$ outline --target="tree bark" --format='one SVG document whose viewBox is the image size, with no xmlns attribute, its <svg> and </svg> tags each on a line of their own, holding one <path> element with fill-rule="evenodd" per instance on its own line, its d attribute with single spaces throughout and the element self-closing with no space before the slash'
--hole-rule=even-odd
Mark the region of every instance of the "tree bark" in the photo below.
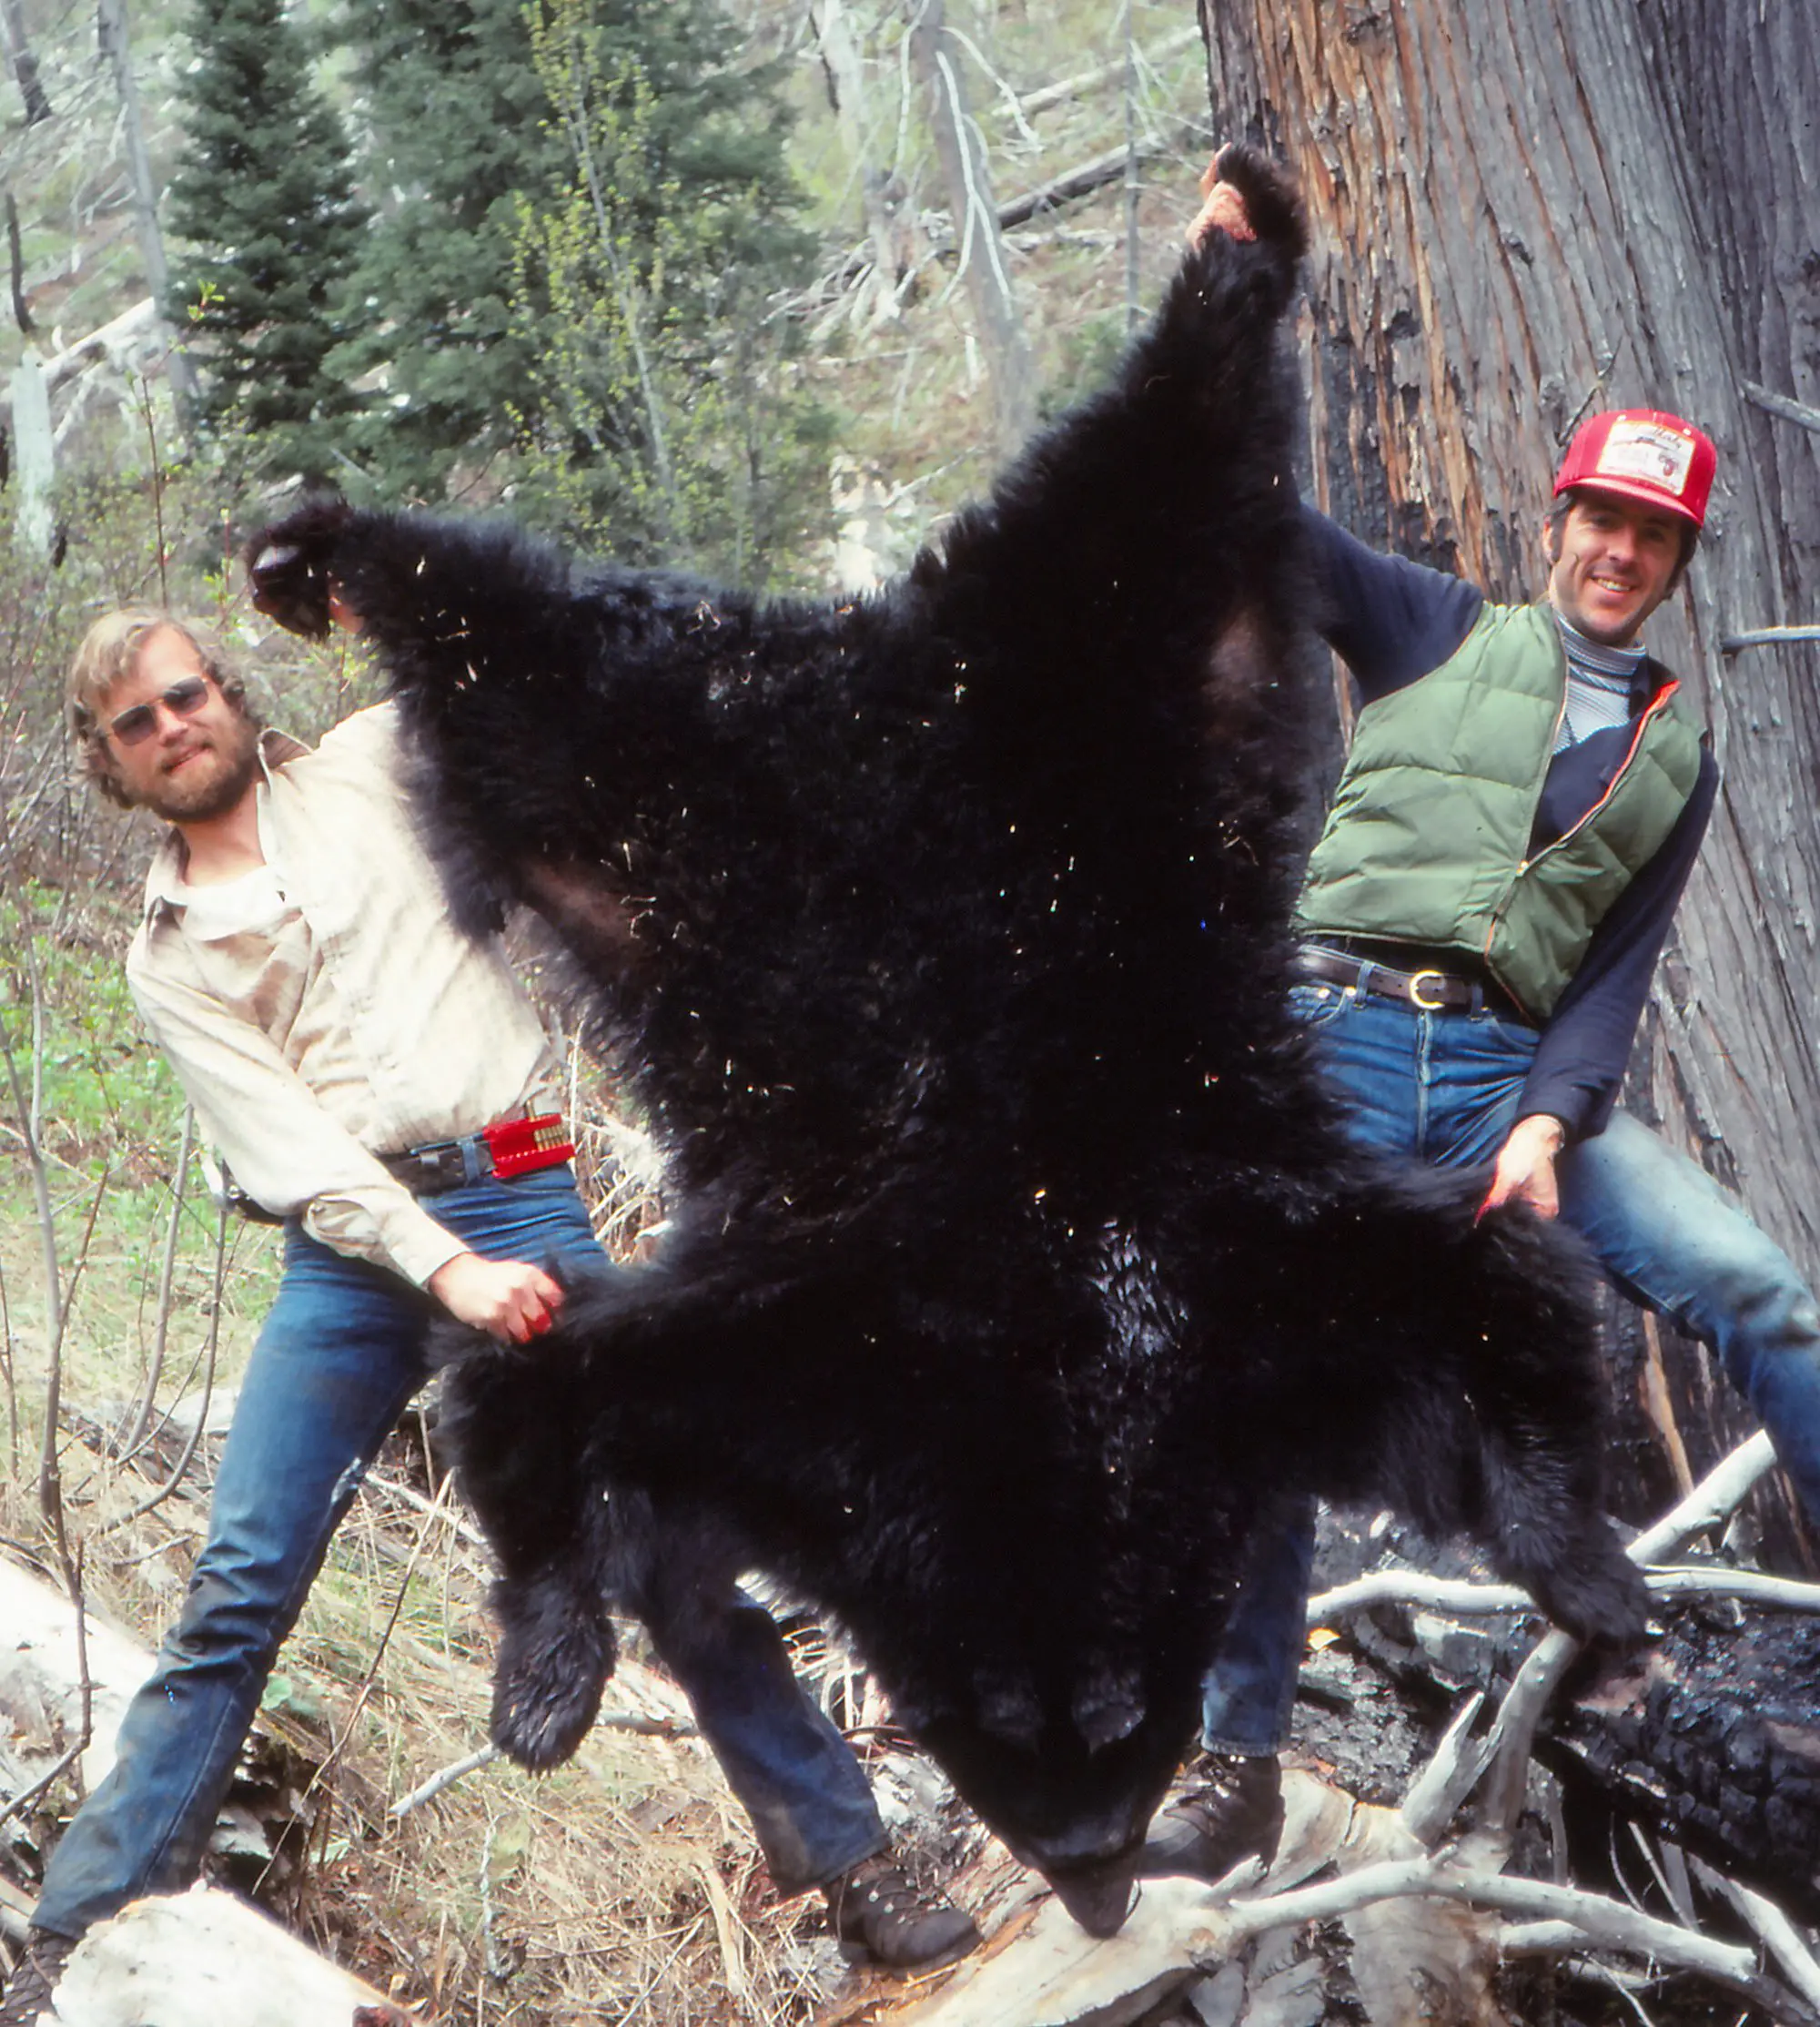
<svg viewBox="0 0 1820 2027">
<path fill-rule="evenodd" d="M 963 82 L 962 51 L 945 25 L 944 0 L 913 0 L 910 59 L 924 93 L 960 254 L 960 276 L 965 281 L 991 379 L 1000 451 L 1015 452 L 1030 431 L 1036 414 L 1036 375 L 1032 351 L 1010 278 L 1009 258 L 997 218 L 983 142 L 969 112 Z"/>
<path fill-rule="evenodd" d="M 1315 240 L 1304 315 L 1313 498 L 1365 540 L 1461 570 L 1501 599 L 1539 591 L 1538 524 L 1561 449 L 1582 416 L 1613 405 L 1653 405 L 1692 414 L 1716 438 L 1721 472 L 1706 540 L 1681 593 L 1652 621 L 1648 639 L 1709 722 L 1725 784 L 1639 1036 L 1626 1101 L 1733 1189 L 1812 1281 L 1820 1271 L 1820 832 L 1813 809 L 1820 748 L 1820 650 L 1782 640 L 1724 653 L 1719 644 L 1744 632 L 1820 619 L 1820 435 L 1746 395 L 1744 382 L 1810 408 L 1820 395 L 1820 143 L 1808 114 L 1820 94 L 1820 30 L 1813 7 L 1692 0 L 1200 0 L 1217 132 L 1262 142 L 1301 176 Z M 1737 1420 L 1723 1383 L 1702 1391 L 1682 1378 L 1674 1410 L 1697 1472 Z"/>
<path fill-rule="evenodd" d="M 15 323 L 23 336 L 35 336 L 36 328 L 31 317 L 24 289 L 24 262 L 21 228 L 16 200 L 9 189 L 5 196 L 5 208 L 11 299 Z"/>
<path fill-rule="evenodd" d="M 157 192 L 145 143 L 137 93 L 130 59 L 126 0 L 97 0 L 97 31 L 101 50 L 111 66 L 122 108 L 129 178 L 133 193 L 135 220 L 154 312 L 167 348 L 167 370 L 180 424 L 186 426 L 195 382 L 187 360 L 169 329 L 166 311 L 168 274 L 157 210 Z"/>
</svg>

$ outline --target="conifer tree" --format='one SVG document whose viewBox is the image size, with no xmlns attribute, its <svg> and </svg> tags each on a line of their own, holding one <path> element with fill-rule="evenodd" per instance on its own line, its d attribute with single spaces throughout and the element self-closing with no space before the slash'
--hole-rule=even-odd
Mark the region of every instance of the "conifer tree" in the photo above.
<svg viewBox="0 0 1820 2027">
<path fill-rule="evenodd" d="M 188 140 L 168 198 L 171 228 L 191 250 L 176 263 L 169 311 L 194 334 L 202 378 L 198 421 L 227 441 L 243 431 L 253 468 L 322 478 L 332 470 L 331 437 L 358 400 L 328 359 L 348 335 L 349 282 L 368 214 L 355 195 L 347 139 L 335 112 L 312 79 L 308 45 L 280 0 L 198 0 L 187 25 L 197 61 L 183 81 L 180 104 Z"/>
<path fill-rule="evenodd" d="M 511 480 L 522 510 L 565 533 L 638 552 L 720 563 L 763 533 L 747 507 L 780 497 L 770 479 L 791 460 L 747 441 L 754 419 L 753 370 L 776 337 L 754 332 L 768 293 L 798 279 L 813 243 L 798 224 L 774 74 L 738 65 L 738 33 L 713 0 L 347 0 L 345 17 L 373 143 L 368 182 L 385 194 L 361 269 L 369 334 L 352 348 L 353 370 L 383 374 L 386 403 L 360 421 L 355 457 L 387 495 L 433 499 L 474 481 L 490 492 Z M 743 534 L 703 542 L 685 533 L 655 473 L 650 434 L 624 401 L 625 293 L 609 271 L 620 249 L 642 302 L 653 274 L 661 279 L 652 357 L 700 445 L 717 441 L 718 476 L 691 464 L 692 480 L 745 514 Z M 788 446 L 809 426 L 803 403 L 771 407 Z"/>
<path fill-rule="evenodd" d="M 521 193 L 536 198 L 554 187 L 562 173 L 561 144 L 548 128 L 550 105 L 533 64 L 523 0 L 349 0 L 341 14 L 370 137 L 364 174 L 379 209 L 357 279 L 369 321 L 344 363 L 349 371 L 381 374 L 385 401 L 353 431 L 352 454 L 386 497 L 440 499 L 452 467 L 478 474 L 512 441 L 509 404 L 523 389 L 531 365 L 528 342 L 511 325 L 515 207 Z"/>
<path fill-rule="evenodd" d="M 544 206 L 521 205 L 516 293 L 519 328 L 533 340 L 530 382 L 516 411 L 524 441 L 522 501 L 562 528 L 632 560 L 676 562 L 755 584 L 774 580 L 824 502 L 826 420 L 790 361 L 792 325 L 774 312 L 777 293 L 801 282 L 813 243 L 796 220 L 800 201 L 783 148 L 786 123 L 773 72 L 734 65 L 733 27 L 712 0 L 541 0 L 531 31 L 535 58 L 567 156 L 562 188 Z"/>
</svg>

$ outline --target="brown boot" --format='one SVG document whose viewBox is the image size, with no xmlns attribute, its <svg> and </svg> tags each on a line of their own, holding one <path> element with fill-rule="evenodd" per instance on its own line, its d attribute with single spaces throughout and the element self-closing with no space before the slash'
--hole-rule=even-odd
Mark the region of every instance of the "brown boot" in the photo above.
<svg viewBox="0 0 1820 2027">
<path fill-rule="evenodd" d="M 75 1941 L 48 1931 L 33 1930 L 28 1934 L 24 1951 L 0 1997 L 0 2027 L 35 2027 L 41 2015 L 50 2011 L 53 1992 L 76 1946 Z"/>
<path fill-rule="evenodd" d="M 1249 1755 L 1202 1751 L 1188 1765 L 1184 1790 L 1160 1812 L 1147 1840 L 1139 1870 L 1143 1876 L 1185 1874 L 1215 1881 L 1252 1856 L 1269 1863 L 1275 1857 L 1284 1821 L 1279 1763 L 1274 1755 Z"/>
<path fill-rule="evenodd" d="M 824 1887 L 834 1931 L 850 1961 L 870 1961 L 884 1969 L 904 1971 L 930 1969 L 963 1956 L 977 1946 L 982 1939 L 972 1919 L 937 1890 L 921 1890 L 888 1851 L 876 1854 Z"/>
</svg>

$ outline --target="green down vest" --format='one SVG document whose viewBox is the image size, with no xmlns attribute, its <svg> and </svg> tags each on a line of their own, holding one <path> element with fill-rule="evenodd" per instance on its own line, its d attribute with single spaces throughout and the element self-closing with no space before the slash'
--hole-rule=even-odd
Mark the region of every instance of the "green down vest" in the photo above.
<svg viewBox="0 0 1820 2027">
<path fill-rule="evenodd" d="M 1464 643 L 1444 664 L 1361 710 L 1349 759 L 1297 908 L 1299 927 L 1310 936 L 1349 935 L 1463 953 L 1481 963 L 1532 1020 L 1546 1020 L 1580 964 L 1592 933 L 1620 893 L 1666 838 L 1698 779 L 1699 731 L 1671 702 L 1678 685 L 1665 684 L 1633 725 L 1630 753 L 1601 801 L 1558 840 L 1529 856 L 1536 810 L 1565 697 L 1566 661 L 1551 606 L 1485 606 Z"/>
</svg>

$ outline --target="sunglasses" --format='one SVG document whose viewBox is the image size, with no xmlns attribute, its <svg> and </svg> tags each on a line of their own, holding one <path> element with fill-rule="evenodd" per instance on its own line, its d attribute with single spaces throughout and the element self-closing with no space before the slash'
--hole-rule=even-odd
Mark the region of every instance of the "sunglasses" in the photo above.
<svg viewBox="0 0 1820 2027">
<path fill-rule="evenodd" d="M 205 676 L 192 676 L 179 681 L 165 690 L 159 697 L 131 707 L 112 719 L 106 728 L 108 735 L 122 746 L 133 746 L 153 735 L 157 725 L 157 712 L 160 706 L 180 719 L 195 715 L 207 700 L 210 687 Z"/>
</svg>

